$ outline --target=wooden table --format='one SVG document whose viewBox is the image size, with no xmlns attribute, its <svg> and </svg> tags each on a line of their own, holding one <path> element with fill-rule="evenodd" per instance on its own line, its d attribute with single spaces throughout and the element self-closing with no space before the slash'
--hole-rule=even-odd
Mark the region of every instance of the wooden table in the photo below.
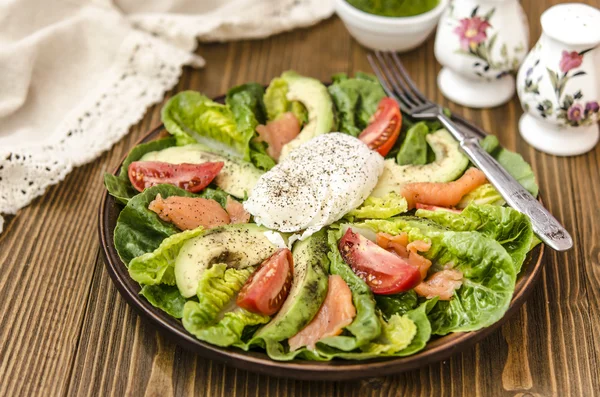
<svg viewBox="0 0 600 397">
<path fill-rule="evenodd" d="M 153 107 L 125 139 L 94 162 L 77 169 L 10 221 L 0 239 L 0 396 L 104 395 L 297 396 L 410 396 L 414 395 L 473 396 L 591 396 L 600 390 L 600 254 L 600 146 L 586 156 L 559 158 L 537 152 L 522 141 L 516 129 L 521 110 L 516 98 L 506 106 L 484 111 L 466 109 L 445 101 L 435 84 L 439 67 L 433 55 L 433 38 L 425 46 L 402 57 L 414 79 L 427 95 L 499 136 L 504 145 L 523 154 L 537 173 L 545 203 L 573 235 L 576 248 L 561 254 L 547 250 L 542 278 L 521 311 L 496 332 L 476 346 L 439 364 L 391 377 L 340 383 L 305 382 L 271 378 L 229 368 L 185 351 L 156 332 L 145 320 L 137 316 L 121 297 L 106 273 L 98 246 L 97 211 L 103 192 L 102 173 L 112 170 L 141 136 L 159 123 L 161 103 Z M 370 71 L 363 49 L 351 39 L 340 20 L 334 17 L 312 28 L 286 33 L 265 40 L 203 45 L 197 51 L 209 61 L 203 70 L 185 70 L 179 84 L 169 94 L 186 89 L 199 90 L 212 97 L 237 84 L 250 81 L 265 83 L 288 68 L 327 81 L 334 72 Z M 523 5 L 530 18 L 533 41 L 540 35 L 539 15 L 556 0 L 524 0 Z M 587 0 L 591 5 L 600 6 L 600 0 Z"/>
</svg>

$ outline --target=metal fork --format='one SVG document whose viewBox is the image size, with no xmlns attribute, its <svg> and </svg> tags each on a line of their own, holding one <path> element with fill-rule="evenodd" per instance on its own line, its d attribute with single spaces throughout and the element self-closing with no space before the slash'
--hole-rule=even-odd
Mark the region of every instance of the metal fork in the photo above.
<svg viewBox="0 0 600 397">
<path fill-rule="evenodd" d="M 369 54 L 367 58 L 387 95 L 397 101 L 402 111 L 414 119 L 438 119 L 459 143 L 462 150 L 479 169 L 484 172 L 488 180 L 498 191 L 510 206 L 530 217 L 534 231 L 545 244 L 558 251 L 564 251 L 572 248 L 573 244 L 572 238 L 559 222 L 490 155 L 481 147 L 478 138 L 461 130 L 449 117 L 445 115 L 441 107 L 427 99 L 418 89 L 409 76 L 396 53 L 376 51 L 374 57 Z"/>
</svg>

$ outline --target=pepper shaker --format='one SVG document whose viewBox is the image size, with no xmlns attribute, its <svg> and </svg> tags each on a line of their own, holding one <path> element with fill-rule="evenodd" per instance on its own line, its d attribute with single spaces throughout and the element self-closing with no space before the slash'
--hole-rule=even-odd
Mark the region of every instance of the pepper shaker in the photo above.
<svg viewBox="0 0 600 397">
<path fill-rule="evenodd" d="M 593 7 L 579 3 L 569 3 L 554 6 L 543 13 L 541 18 L 542 34 L 539 40 L 525 60 L 517 76 L 517 90 L 524 112 L 519 123 L 519 129 L 522 136 L 528 143 L 539 150 L 552 154 L 565 156 L 582 154 L 594 148 L 599 139 L 598 118 L 600 94 L 600 49 L 600 11 Z"/>
<path fill-rule="evenodd" d="M 455 0 L 444 13 L 438 26 L 435 45 L 435 57 L 444 66 L 438 76 L 438 85 L 444 96 L 457 103 L 468 107 L 481 108 L 498 106 L 511 99 L 515 91 L 515 82 L 513 77 L 528 51 L 529 33 L 528 23 L 520 3 L 516 0 Z"/>
</svg>

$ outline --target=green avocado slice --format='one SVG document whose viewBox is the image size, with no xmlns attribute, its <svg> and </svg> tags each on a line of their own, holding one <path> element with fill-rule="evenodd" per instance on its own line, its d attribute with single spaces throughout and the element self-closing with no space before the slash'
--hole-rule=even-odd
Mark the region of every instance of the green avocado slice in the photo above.
<svg viewBox="0 0 600 397">
<path fill-rule="evenodd" d="M 265 346 L 269 355 L 275 355 L 279 356 L 283 349 L 278 342 L 286 340 L 299 332 L 311 321 L 318 311 L 327 294 L 328 282 L 328 273 L 329 260 L 327 256 L 328 249 L 326 232 L 322 230 L 303 241 L 297 242 L 293 249 L 294 267 L 294 275 L 292 287 L 284 304 L 276 316 L 267 324 L 257 331 L 251 343 Z M 290 355 L 289 359 L 294 358 Z"/>
<path fill-rule="evenodd" d="M 375 188 L 371 194 L 375 197 L 383 197 L 392 192 L 399 193 L 404 185 L 408 183 L 419 182 L 449 182 L 459 178 L 469 165 L 469 159 L 461 152 L 458 142 L 444 128 L 431 134 L 426 137 L 428 143 L 434 152 L 436 160 L 430 164 L 418 165 L 398 165 L 394 159 L 389 159 L 385 161 L 384 170 Z"/>
<path fill-rule="evenodd" d="M 302 76 L 293 71 L 283 72 L 281 78 L 288 83 L 288 88 L 287 99 L 291 101 L 299 101 L 305 106 L 308 111 L 308 121 L 297 137 L 290 142 L 283 146 L 281 153 L 280 160 L 287 156 L 292 150 L 300 146 L 304 143 L 319 135 L 327 133 L 333 129 L 334 125 L 333 102 L 326 87 L 322 83 L 315 79 Z"/>
</svg>

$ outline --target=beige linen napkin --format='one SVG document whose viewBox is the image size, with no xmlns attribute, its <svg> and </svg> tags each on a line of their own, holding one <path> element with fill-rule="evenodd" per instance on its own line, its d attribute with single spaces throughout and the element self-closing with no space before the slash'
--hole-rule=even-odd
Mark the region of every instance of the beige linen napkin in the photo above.
<svg viewBox="0 0 600 397">
<path fill-rule="evenodd" d="M 196 48 L 196 40 L 224 40 L 261 37 L 297 27 L 310 25 L 333 14 L 332 0 L 118 0 L 114 2 L 107 0 L 6 0 L 0 3 L 0 233 L 3 225 L 2 214 L 13 214 L 44 192 L 47 187 L 60 181 L 74 167 L 90 161 L 109 148 L 127 133 L 129 127 L 141 119 L 149 106 L 160 101 L 166 91 L 177 84 L 183 65 L 202 66 L 205 60 L 191 52 Z"/>
</svg>

